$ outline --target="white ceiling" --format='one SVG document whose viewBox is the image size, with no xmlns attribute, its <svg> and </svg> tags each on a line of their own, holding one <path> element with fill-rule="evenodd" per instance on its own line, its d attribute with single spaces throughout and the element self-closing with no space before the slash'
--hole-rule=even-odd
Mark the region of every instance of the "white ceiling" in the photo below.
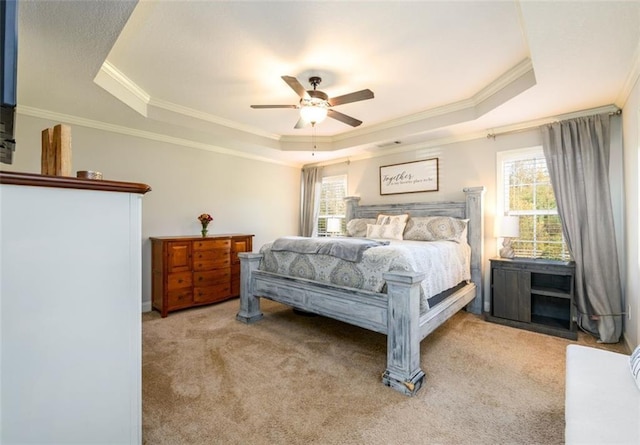
<svg viewBox="0 0 640 445">
<path fill-rule="evenodd" d="M 565 115 L 573 112 L 612 105 L 622 106 L 639 73 L 640 1 L 582 1 L 566 2 L 498 1 L 443 2 L 425 1 L 400 2 L 218 1 L 20 1 L 18 97 L 19 108 L 23 113 L 67 120 L 194 147 L 270 159 L 283 163 L 304 164 L 411 146 L 425 145 Z M 250 109 L 251 104 L 297 104 L 299 98 L 280 77 L 294 75 L 306 86 L 309 75 L 319 75 L 324 79 L 319 88 L 332 97 L 367 88 L 374 92 L 375 99 L 337 106 L 336 110 L 365 122 L 356 129 L 330 118 L 312 128 L 294 129 L 299 113 L 293 109 Z"/>
</svg>

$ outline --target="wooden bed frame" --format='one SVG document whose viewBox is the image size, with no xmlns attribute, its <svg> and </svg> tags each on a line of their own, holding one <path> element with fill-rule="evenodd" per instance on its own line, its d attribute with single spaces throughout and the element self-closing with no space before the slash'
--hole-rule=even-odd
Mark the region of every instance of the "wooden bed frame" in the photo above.
<svg viewBox="0 0 640 445">
<path fill-rule="evenodd" d="M 403 204 L 385 204 L 360 206 L 358 197 L 347 197 L 347 221 L 356 218 L 376 218 L 379 213 L 394 214 L 408 213 L 414 217 L 438 215 L 469 219 L 468 228 L 468 238 L 471 249 L 471 280 L 425 313 L 420 316 L 420 283 L 425 277 L 424 273 L 410 272 L 388 272 L 383 275 L 387 285 L 387 294 L 342 287 L 335 285 L 258 270 L 262 254 L 256 253 L 239 253 L 241 264 L 241 284 L 240 307 L 236 319 L 246 323 L 256 322 L 263 317 L 260 307 L 260 298 L 266 298 L 305 311 L 329 317 L 387 335 L 387 367 L 382 377 L 384 384 L 408 395 L 414 395 L 421 387 L 426 376 L 420 367 L 420 341 L 464 307 L 472 313 L 481 314 L 483 305 L 482 291 L 483 223 L 483 201 L 484 187 L 464 188 L 466 200 L 459 202 L 434 202 Z"/>
</svg>

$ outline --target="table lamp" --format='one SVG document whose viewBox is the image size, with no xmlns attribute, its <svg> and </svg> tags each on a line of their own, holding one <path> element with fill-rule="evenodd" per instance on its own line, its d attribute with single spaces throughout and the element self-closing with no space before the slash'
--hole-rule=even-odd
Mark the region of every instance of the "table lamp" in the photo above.
<svg viewBox="0 0 640 445">
<path fill-rule="evenodd" d="M 512 238 L 519 238 L 519 217 L 515 216 L 504 216 L 501 220 L 498 236 L 503 238 L 503 246 L 499 252 L 501 258 L 514 258 L 515 253 L 512 247 Z"/>
<path fill-rule="evenodd" d="M 341 231 L 341 220 L 338 218 L 328 218 L 327 223 L 327 232 L 330 236 L 334 236 L 336 233 L 340 233 Z"/>
</svg>

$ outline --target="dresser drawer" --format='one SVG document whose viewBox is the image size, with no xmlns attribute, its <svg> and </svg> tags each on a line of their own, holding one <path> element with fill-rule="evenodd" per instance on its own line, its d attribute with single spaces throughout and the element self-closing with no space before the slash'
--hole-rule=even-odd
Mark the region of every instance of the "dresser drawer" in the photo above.
<svg viewBox="0 0 640 445">
<path fill-rule="evenodd" d="M 202 260 L 194 261 L 193 268 L 194 272 L 205 271 L 211 271 L 217 269 L 228 269 L 230 265 L 230 259 L 229 256 L 213 260 Z"/>
<path fill-rule="evenodd" d="M 229 256 L 229 250 L 221 249 L 215 249 L 211 250 L 194 251 L 192 258 L 194 264 L 199 261 L 213 261 L 221 259 L 227 259 Z"/>
<path fill-rule="evenodd" d="M 212 302 L 225 299 L 230 296 L 230 283 L 204 287 L 194 287 L 194 293 L 193 298 L 195 303 Z"/>
<path fill-rule="evenodd" d="M 207 240 L 206 239 L 199 241 L 193 241 L 193 247 L 194 251 L 220 249 L 224 250 L 228 253 L 230 250 L 231 242 L 229 239 L 213 240 Z"/>
<path fill-rule="evenodd" d="M 222 268 L 222 269 L 210 271 L 202 272 L 194 272 L 193 277 L 193 282 L 194 286 L 209 286 L 219 284 L 225 284 L 230 282 L 231 273 L 229 268 Z"/>
<path fill-rule="evenodd" d="M 173 290 L 192 286 L 192 272 L 182 272 L 180 273 L 173 273 L 167 275 L 167 290 Z"/>
<path fill-rule="evenodd" d="M 193 295 L 190 287 L 189 289 L 182 289 L 168 292 L 167 297 L 168 301 L 167 302 L 168 309 L 176 309 L 188 307 L 193 304 Z"/>
</svg>

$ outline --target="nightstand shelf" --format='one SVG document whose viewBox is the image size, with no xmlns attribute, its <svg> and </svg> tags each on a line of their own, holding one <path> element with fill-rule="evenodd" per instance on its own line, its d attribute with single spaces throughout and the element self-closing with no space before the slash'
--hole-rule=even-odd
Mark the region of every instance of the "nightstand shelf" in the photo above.
<svg viewBox="0 0 640 445">
<path fill-rule="evenodd" d="M 575 309 L 573 303 L 575 265 L 571 262 L 564 262 L 545 260 L 491 258 L 491 311 L 486 314 L 486 320 L 506 325 L 571 339 L 577 339 L 577 331 L 575 321 Z"/>
<path fill-rule="evenodd" d="M 571 295 L 565 292 L 559 291 L 556 289 L 551 288 L 531 287 L 531 293 L 534 294 L 547 296 L 559 298 L 571 299 Z"/>
</svg>

